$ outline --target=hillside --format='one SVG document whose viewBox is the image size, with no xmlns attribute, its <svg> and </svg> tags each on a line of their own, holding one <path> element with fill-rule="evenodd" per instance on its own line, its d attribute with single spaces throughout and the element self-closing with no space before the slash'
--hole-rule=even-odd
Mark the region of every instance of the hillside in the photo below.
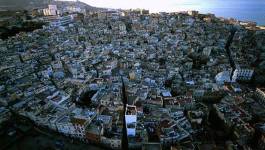
<svg viewBox="0 0 265 150">
<path fill-rule="evenodd" d="M 84 8 L 84 7 L 91 11 L 101 9 L 99 8 L 93 7 L 82 2 L 77 2 L 63 1 L 45 0 L 0 0 L 0 10 L 20 10 L 24 9 L 29 10 L 36 8 L 43 8 L 47 7 L 48 4 L 57 4 L 59 8 L 60 7 L 64 5 L 70 5 L 77 4 L 82 7 Z"/>
<path fill-rule="evenodd" d="M 49 0 L 1 0 L 0 3 L 0 9 L 5 10 L 9 10 L 26 9 L 30 9 L 38 7 L 42 7 L 47 6 L 47 5 L 49 2 Z"/>
</svg>

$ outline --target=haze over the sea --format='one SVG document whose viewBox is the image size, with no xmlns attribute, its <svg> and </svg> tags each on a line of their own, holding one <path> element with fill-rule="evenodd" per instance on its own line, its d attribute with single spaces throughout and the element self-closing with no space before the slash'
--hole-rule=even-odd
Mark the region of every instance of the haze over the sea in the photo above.
<svg viewBox="0 0 265 150">
<path fill-rule="evenodd" d="M 127 9 L 134 8 L 143 8 L 148 9 L 152 12 L 159 12 L 164 11 L 168 12 L 188 10 L 197 10 L 203 13 L 212 13 L 219 17 L 225 17 L 227 18 L 231 17 L 235 18 L 239 20 L 247 21 L 254 21 L 261 25 L 265 25 L 265 0 L 79 0 L 85 2 L 90 5 L 98 7 Z"/>
</svg>

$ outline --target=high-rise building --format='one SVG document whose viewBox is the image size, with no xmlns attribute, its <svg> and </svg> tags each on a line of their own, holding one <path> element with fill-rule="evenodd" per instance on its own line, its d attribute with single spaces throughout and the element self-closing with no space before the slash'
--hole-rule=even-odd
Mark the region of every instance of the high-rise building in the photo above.
<svg viewBox="0 0 265 150">
<path fill-rule="evenodd" d="M 250 69 L 243 69 L 239 68 L 241 69 L 235 69 L 234 73 L 233 71 L 232 81 L 236 82 L 234 81 L 238 80 L 251 80 L 252 76 L 254 72 L 254 70 Z"/>
<path fill-rule="evenodd" d="M 135 136 L 136 134 L 136 129 L 137 117 L 137 113 L 136 106 L 128 105 L 126 107 L 125 117 L 126 125 L 127 132 L 127 136 Z"/>
</svg>

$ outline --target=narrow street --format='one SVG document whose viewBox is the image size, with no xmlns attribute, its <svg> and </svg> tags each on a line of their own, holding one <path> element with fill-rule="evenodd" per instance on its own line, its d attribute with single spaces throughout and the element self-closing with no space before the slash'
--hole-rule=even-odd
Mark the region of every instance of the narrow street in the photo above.
<svg viewBox="0 0 265 150">
<path fill-rule="evenodd" d="M 123 118 L 123 130 L 122 145 L 122 149 L 124 150 L 128 150 L 128 140 L 127 135 L 126 124 L 125 117 L 125 113 L 127 102 L 127 98 L 126 93 L 125 86 L 122 75 L 121 77 L 122 83 L 122 91 L 123 107 L 124 112 L 123 115 L 124 115 Z"/>
<path fill-rule="evenodd" d="M 228 38 L 227 42 L 225 46 L 225 49 L 229 59 L 230 64 L 232 68 L 232 71 L 233 73 L 236 68 L 235 63 L 232 57 L 230 47 L 233 41 L 234 36 L 236 32 L 236 30 L 237 29 L 233 28 L 230 30 L 230 34 Z M 233 74 L 232 73 L 230 78 L 232 79 Z"/>
</svg>

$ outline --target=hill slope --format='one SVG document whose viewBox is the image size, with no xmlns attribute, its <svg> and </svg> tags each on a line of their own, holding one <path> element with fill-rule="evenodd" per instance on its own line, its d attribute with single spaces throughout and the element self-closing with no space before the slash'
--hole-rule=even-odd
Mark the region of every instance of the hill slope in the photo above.
<svg viewBox="0 0 265 150">
<path fill-rule="evenodd" d="M 49 1 L 50 0 L 1 0 L 0 3 L 0 8 L 3 9 L 9 10 L 22 9 L 31 9 L 37 7 L 43 7 L 48 5 Z"/>
<path fill-rule="evenodd" d="M 59 7 L 65 5 L 70 5 L 77 4 L 82 7 L 84 8 L 84 7 L 88 9 L 89 10 L 97 10 L 101 8 L 99 8 L 93 7 L 82 2 L 78 2 L 64 1 L 46 0 L 0 0 L 0 10 L 19 10 L 23 9 L 30 10 L 36 8 L 43 8 L 47 7 L 48 4 L 57 4 L 58 6 Z"/>
</svg>

